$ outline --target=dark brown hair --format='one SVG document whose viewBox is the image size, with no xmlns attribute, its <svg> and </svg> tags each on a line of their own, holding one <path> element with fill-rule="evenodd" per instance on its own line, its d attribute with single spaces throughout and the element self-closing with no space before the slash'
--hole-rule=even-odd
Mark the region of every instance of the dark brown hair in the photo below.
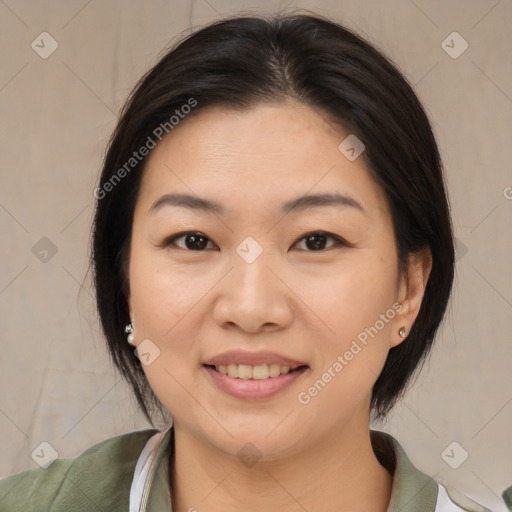
<svg viewBox="0 0 512 512">
<path fill-rule="evenodd" d="M 427 248 L 432 252 L 433 264 L 420 310 L 406 340 L 390 350 L 384 367 L 373 388 L 371 405 L 375 418 L 382 418 L 393 406 L 428 353 L 447 306 L 454 276 L 454 249 L 452 228 L 439 151 L 427 116 L 412 88 L 397 68 L 373 46 L 342 26 L 316 15 L 289 15 L 237 17 L 215 22 L 186 37 L 163 56 L 157 64 L 140 80 L 127 101 L 108 146 L 99 185 L 95 193 L 97 199 L 92 242 L 92 263 L 99 315 L 112 360 L 132 387 L 141 409 L 150 421 L 153 405 L 162 410 L 146 379 L 141 366 L 124 334 L 124 327 L 128 322 L 126 261 L 128 257 L 134 210 L 145 160 L 129 161 L 133 154 L 155 137 L 155 130 L 162 125 L 171 129 L 170 116 L 193 99 L 196 103 L 190 115 L 196 115 L 208 106 L 217 105 L 242 110 L 267 102 L 281 102 L 291 98 L 329 115 L 365 143 L 364 159 L 372 176 L 385 192 L 393 219 L 400 270 L 406 269 L 408 254 Z"/>
</svg>

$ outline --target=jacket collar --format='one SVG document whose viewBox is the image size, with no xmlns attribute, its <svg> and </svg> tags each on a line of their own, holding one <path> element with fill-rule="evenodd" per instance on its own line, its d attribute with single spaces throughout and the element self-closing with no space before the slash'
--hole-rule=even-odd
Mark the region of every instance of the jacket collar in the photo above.
<svg viewBox="0 0 512 512">
<path fill-rule="evenodd" d="M 393 484 L 391 497 L 387 512 L 431 512 L 435 510 L 438 492 L 438 484 L 431 478 L 416 468 L 410 461 L 401 445 L 390 435 L 380 431 L 370 430 L 372 446 L 378 459 L 393 475 Z"/>
<path fill-rule="evenodd" d="M 391 497 L 387 512 L 431 512 L 435 511 L 438 492 L 438 484 L 425 474 L 415 468 L 396 439 L 382 431 L 370 430 L 372 446 L 378 459 L 393 475 L 393 484 Z M 171 491 L 169 483 L 169 458 L 173 455 L 174 439 L 174 431 L 172 426 L 153 435 L 146 444 L 137 462 L 130 492 L 130 512 L 157 512 L 163 510 L 172 511 L 171 502 Z"/>
</svg>

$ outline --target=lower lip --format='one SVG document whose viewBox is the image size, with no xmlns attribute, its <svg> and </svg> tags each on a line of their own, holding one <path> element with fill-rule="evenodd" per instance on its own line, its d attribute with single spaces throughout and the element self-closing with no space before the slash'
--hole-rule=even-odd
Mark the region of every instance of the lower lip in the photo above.
<svg viewBox="0 0 512 512">
<path fill-rule="evenodd" d="M 307 369 L 306 367 L 298 369 L 287 374 L 283 374 L 277 377 L 273 377 L 266 379 L 243 379 L 233 378 L 227 375 L 221 374 L 211 367 L 202 366 L 211 377 L 216 385 L 223 391 L 228 394 L 237 398 L 249 400 L 262 400 L 272 397 L 293 384 Z"/>
</svg>

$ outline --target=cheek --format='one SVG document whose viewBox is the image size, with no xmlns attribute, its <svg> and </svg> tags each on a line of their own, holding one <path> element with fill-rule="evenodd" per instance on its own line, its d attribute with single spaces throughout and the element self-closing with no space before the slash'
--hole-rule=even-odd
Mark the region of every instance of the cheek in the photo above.
<svg viewBox="0 0 512 512">
<path fill-rule="evenodd" d="M 144 339 L 149 339 L 158 347 L 159 355 L 148 365 L 143 365 L 143 370 L 151 388 L 167 410 L 172 411 L 187 410 L 190 406 L 190 396 L 186 391 L 192 389 L 189 385 L 190 375 L 199 359 L 199 347 L 195 340 L 194 325 L 199 325 L 199 319 L 195 318 L 196 311 L 195 307 L 200 297 L 209 290 L 205 279 L 197 279 L 193 283 L 186 273 L 169 269 L 161 258 L 150 252 L 139 249 L 133 252 L 130 267 L 130 280 L 131 302 L 134 311 L 136 330 L 136 343 L 140 342 Z"/>
<path fill-rule="evenodd" d="M 152 389 L 168 409 L 175 408 L 182 401 L 187 402 L 190 398 L 184 391 L 183 387 L 197 367 L 198 362 L 201 358 L 201 338 L 199 334 L 204 313 L 201 302 L 219 279 L 214 272 L 195 271 L 188 266 L 181 268 L 175 265 L 171 267 L 163 254 L 149 249 L 137 248 L 133 251 L 129 269 L 130 280 L 131 302 L 134 311 L 137 343 L 144 339 L 149 339 L 158 347 L 159 355 L 152 364 L 143 368 Z"/>
<path fill-rule="evenodd" d="M 319 285 L 313 288 L 304 286 L 304 301 L 322 319 L 322 335 L 317 336 L 316 364 L 310 378 L 303 388 L 303 404 L 309 400 L 316 402 L 312 408 L 317 410 L 318 414 L 327 413 L 333 403 L 339 403 L 340 412 L 352 410 L 368 396 L 385 362 L 389 348 L 389 339 L 395 314 L 394 304 L 397 275 L 392 258 L 383 258 L 368 250 L 362 251 L 348 264 L 339 267 L 337 272 L 332 274 L 329 279 L 323 279 Z"/>
<path fill-rule="evenodd" d="M 305 305 L 322 321 L 318 323 L 324 326 L 326 334 L 323 338 L 342 345 L 357 336 L 361 331 L 374 325 L 379 319 L 381 314 L 385 314 L 392 306 L 396 297 L 396 286 L 397 274 L 391 258 L 387 260 L 376 255 L 374 251 L 366 251 L 362 250 L 353 256 L 350 260 L 344 261 L 342 265 L 331 268 L 326 276 L 316 276 L 310 279 L 302 278 L 298 294 Z M 379 321 L 379 330 L 387 330 L 388 322 L 383 328 Z M 393 310 L 387 316 L 392 316 Z"/>
<path fill-rule="evenodd" d="M 183 271 L 178 267 L 170 268 L 163 254 L 156 254 L 152 250 L 137 249 L 133 252 L 130 264 L 130 280 L 131 302 L 137 320 L 136 323 L 139 334 L 161 342 L 168 337 L 172 337 L 172 332 L 179 328 L 181 323 L 193 309 L 199 298 L 205 295 L 211 285 L 208 278 L 193 277 L 190 271 Z"/>
</svg>

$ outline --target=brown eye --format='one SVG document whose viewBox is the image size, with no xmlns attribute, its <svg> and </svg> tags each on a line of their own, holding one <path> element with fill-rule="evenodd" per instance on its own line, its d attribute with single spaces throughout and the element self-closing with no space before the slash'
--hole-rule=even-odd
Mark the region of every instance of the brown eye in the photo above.
<svg viewBox="0 0 512 512">
<path fill-rule="evenodd" d="M 212 243 L 207 236 L 200 232 L 185 232 L 173 236 L 165 240 L 165 242 L 160 246 L 167 247 L 175 245 L 183 249 L 194 251 L 201 251 L 207 248 L 208 242 Z M 177 243 L 178 240 L 181 243 Z"/>
<path fill-rule="evenodd" d="M 338 237 L 329 233 L 320 231 L 310 233 L 302 237 L 298 242 L 304 241 L 305 246 L 309 252 L 315 252 L 322 251 L 335 245 L 346 245 L 345 242 Z M 335 242 L 330 245 L 328 247 L 327 245 L 329 239 Z"/>
</svg>

